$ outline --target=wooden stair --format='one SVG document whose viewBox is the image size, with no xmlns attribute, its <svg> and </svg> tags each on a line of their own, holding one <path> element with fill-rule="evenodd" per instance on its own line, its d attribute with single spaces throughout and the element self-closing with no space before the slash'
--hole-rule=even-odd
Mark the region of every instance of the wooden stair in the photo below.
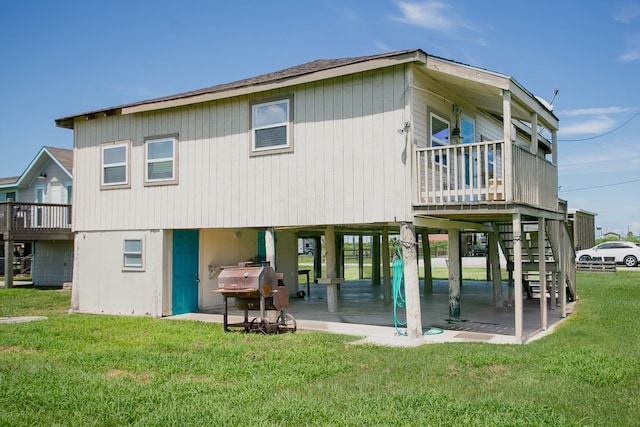
<svg viewBox="0 0 640 427">
<path fill-rule="evenodd" d="M 539 262 L 546 262 L 547 292 L 552 289 L 551 283 L 559 279 L 557 272 L 561 270 L 558 263 L 558 251 L 561 246 L 550 240 L 551 236 L 550 227 L 545 227 L 546 231 L 544 241 L 544 247 L 539 248 L 538 229 L 538 223 L 523 221 L 521 233 L 522 239 L 522 276 L 523 289 L 529 298 L 540 295 Z M 508 262 L 508 267 L 513 271 L 514 256 L 513 223 L 494 223 L 493 228 L 504 255 Z M 574 272 L 573 276 L 567 273 L 567 299 L 571 301 L 575 300 L 575 264 L 574 255 L 568 256 L 573 264 L 569 266 L 569 270 Z M 562 238 L 569 238 L 568 233 L 564 224 L 565 232 Z"/>
</svg>

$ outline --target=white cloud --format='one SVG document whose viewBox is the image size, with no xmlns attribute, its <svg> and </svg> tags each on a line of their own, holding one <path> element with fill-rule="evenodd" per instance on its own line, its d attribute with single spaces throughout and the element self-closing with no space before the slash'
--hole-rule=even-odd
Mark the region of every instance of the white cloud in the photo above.
<svg viewBox="0 0 640 427">
<path fill-rule="evenodd" d="M 385 52 L 390 50 L 390 48 L 386 43 L 379 41 L 375 41 L 374 43 L 378 50 Z"/>
<path fill-rule="evenodd" d="M 640 16 L 640 5 L 635 4 L 631 5 L 628 5 L 624 7 L 618 12 L 613 15 L 613 19 L 620 22 L 627 24 L 631 23 L 635 19 Z"/>
<path fill-rule="evenodd" d="M 486 29 L 486 25 L 471 21 L 467 19 L 455 9 L 450 4 L 436 0 L 426 0 L 418 2 L 414 1 L 403 1 L 399 0 L 395 2 L 403 16 L 391 18 L 403 23 L 420 27 L 429 30 L 441 33 L 446 36 L 452 38 L 460 38 L 463 30 L 469 31 L 477 33 L 481 30 Z M 480 44 L 484 44 L 484 40 L 475 37 L 474 40 Z"/>
<path fill-rule="evenodd" d="M 563 136 L 572 135 L 597 134 L 603 133 L 611 129 L 616 123 L 614 120 L 604 115 L 603 115 L 577 123 L 571 124 L 567 126 L 560 126 L 559 134 Z"/>
<path fill-rule="evenodd" d="M 572 116 L 595 115 L 612 114 L 633 112 L 640 111 L 640 107 L 617 107 L 613 106 L 611 107 L 587 108 L 571 110 L 556 111 L 556 114 L 560 116 Z"/>
<path fill-rule="evenodd" d="M 571 172 L 576 173 L 593 174 L 596 169 L 598 173 L 609 172 L 616 173 L 633 172 L 632 178 L 636 179 L 638 168 L 638 162 L 640 162 L 640 153 L 633 150 L 629 150 L 630 146 L 617 146 L 609 145 L 605 146 L 601 145 L 583 145 L 567 147 L 561 147 L 561 151 L 562 155 L 559 160 L 559 173 L 564 174 Z"/>
<path fill-rule="evenodd" d="M 638 60 L 640 59 L 640 34 L 634 34 L 627 37 L 626 51 L 620 56 L 620 60 L 624 62 L 628 62 Z"/>
</svg>

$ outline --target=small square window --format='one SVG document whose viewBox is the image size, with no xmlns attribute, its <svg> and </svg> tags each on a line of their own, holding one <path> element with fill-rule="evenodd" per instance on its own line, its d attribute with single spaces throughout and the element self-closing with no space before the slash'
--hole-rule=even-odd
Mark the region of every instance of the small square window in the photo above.
<svg viewBox="0 0 640 427">
<path fill-rule="evenodd" d="M 123 262 L 123 267 L 126 269 L 143 269 L 143 241 L 140 239 L 124 239 Z"/>
<path fill-rule="evenodd" d="M 102 146 L 101 155 L 101 186 L 104 188 L 111 188 L 115 187 L 119 188 L 129 185 L 129 141 L 122 143 L 111 143 Z"/>
<path fill-rule="evenodd" d="M 177 136 L 168 136 L 166 137 L 157 137 L 145 140 L 145 184 L 158 184 L 177 183 Z"/>
<path fill-rule="evenodd" d="M 284 151 L 291 151 L 292 147 L 291 127 L 292 117 L 291 111 L 292 101 L 292 97 L 266 102 L 252 104 L 251 111 L 252 147 L 252 153 L 256 153 L 275 150 Z"/>
</svg>

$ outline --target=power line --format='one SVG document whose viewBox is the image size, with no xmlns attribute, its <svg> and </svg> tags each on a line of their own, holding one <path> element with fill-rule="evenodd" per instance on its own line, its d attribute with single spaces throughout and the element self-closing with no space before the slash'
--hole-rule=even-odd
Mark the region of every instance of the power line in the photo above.
<svg viewBox="0 0 640 427">
<path fill-rule="evenodd" d="M 633 183 L 640 182 L 640 179 L 634 179 L 636 180 L 632 180 L 623 182 L 608 184 L 601 185 L 588 187 L 580 188 L 565 190 L 561 190 L 561 192 L 569 192 L 586 190 L 593 189 L 609 187 L 627 184 Z"/>
<path fill-rule="evenodd" d="M 575 142 L 592 140 L 598 138 L 608 135 L 620 129 L 625 126 L 635 118 L 635 117 L 640 116 L 640 113 L 636 113 L 633 115 L 626 121 L 617 127 L 609 131 L 602 134 L 586 138 L 578 139 L 558 139 L 558 141 L 569 142 Z"/>
</svg>

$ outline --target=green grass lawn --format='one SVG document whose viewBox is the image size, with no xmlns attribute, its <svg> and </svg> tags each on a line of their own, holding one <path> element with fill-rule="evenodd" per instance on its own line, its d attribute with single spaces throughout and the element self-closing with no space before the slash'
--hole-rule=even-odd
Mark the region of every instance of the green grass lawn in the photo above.
<svg viewBox="0 0 640 427">
<path fill-rule="evenodd" d="M 553 426 L 638 426 L 640 412 L 640 272 L 619 272 L 613 275 L 578 273 L 579 302 L 573 314 L 550 335 L 527 345 L 500 345 L 481 343 L 432 344 L 414 348 L 391 348 L 351 344 L 353 337 L 316 333 L 269 335 L 224 333 L 220 324 L 126 317 L 67 314 L 70 292 L 32 289 L 0 289 L 0 316 L 45 315 L 49 320 L 15 324 L 0 324 L 0 426 L 280 426 L 318 425 Z"/>
</svg>

